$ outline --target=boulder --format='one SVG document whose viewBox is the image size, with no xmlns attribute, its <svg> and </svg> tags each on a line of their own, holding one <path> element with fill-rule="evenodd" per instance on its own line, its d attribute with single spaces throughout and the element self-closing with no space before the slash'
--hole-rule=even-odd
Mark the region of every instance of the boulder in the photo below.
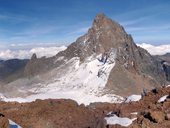
<svg viewBox="0 0 170 128">
<path fill-rule="evenodd" d="M 155 122 L 160 123 L 164 121 L 166 116 L 164 112 L 160 111 L 151 111 L 150 114 L 151 117 Z"/>
</svg>

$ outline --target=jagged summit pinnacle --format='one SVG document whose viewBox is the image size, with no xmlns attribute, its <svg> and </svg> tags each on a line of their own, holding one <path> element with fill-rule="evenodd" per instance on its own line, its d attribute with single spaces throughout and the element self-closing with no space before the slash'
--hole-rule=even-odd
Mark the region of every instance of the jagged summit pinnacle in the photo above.
<svg viewBox="0 0 170 128">
<path fill-rule="evenodd" d="M 97 14 L 94 20 L 97 21 L 99 21 L 105 19 L 105 18 L 108 19 L 104 13 L 100 13 L 98 14 Z"/>
<path fill-rule="evenodd" d="M 37 59 L 37 57 L 36 53 L 34 53 L 31 58 L 31 60 L 33 60 Z"/>
<path fill-rule="evenodd" d="M 91 27 L 99 29 L 102 28 L 106 29 L 110 29 L 114 30 L 119 29 L 123 32 L 121 33 L 125 33 L 125 32 L 122 26 L 117 22 L 109 18 L 104 14 L 102 13 L 98 13 L 100 14 L 97 14 L 93 22 L 93 26 Z"/>
<path fill-rule="evenodd" d="M 84 35 L 77 39 L 76 42 L 75 42 L 68 47 L 65 53 L 67 57 L 71 58 L 74 56 L 80 57 L 83 60 L 88 57 L 94 54 L 99 55 L 97 54 L 102 54 L 109 51 L 114 48 L 115 49 L 117 49 L 119 47 L 126 46 L 128 42 L 128 44 L 129 44 L 133 43 L 133 39 L 128 35 L 124 29 L 120 24 L 116 22 L 104 15 L 105 14 L 100 13 L 95 17 L 91 28 L 89 28 L 88 32 Z"/>
<path fill-rule="evenodd" d="M 120 24 L 113 20 L 109 18 L 105 15 L 102 13 L 101 13 L 97 15 L 94 20 L 93 23 L 92 27 L 90 28 L 87 34 L 89 36 L 86 36 L 86 40 L 94 45 L 96 49 L 95 51 L 99 52 L 97 53 L 102 53 L 111 49 L 109 48 L 117 48 L 128 43 L 133 43 L 133 40 L 130 35 L 128 35 L 124 29 Z M 86 42 L 85 44 L 87 44 Z"/>
<path fill-rule="evenodd" d="M 100 14 L 97 14 L 94 20 L 94 22 L 107 21 L 111 21 L 116 23 L 117 25 L 118 23 L 109 18 L 103 13 L 98 13 Z"/>
</svg>

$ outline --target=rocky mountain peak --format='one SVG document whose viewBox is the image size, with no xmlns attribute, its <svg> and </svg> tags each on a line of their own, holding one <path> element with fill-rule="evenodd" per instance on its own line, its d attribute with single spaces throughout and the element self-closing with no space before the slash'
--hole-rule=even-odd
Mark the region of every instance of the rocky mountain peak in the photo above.
<svg viewBox="0 0 170 128">
<path fill-rule="evenodd" d="M 105 47 L 105 46 L 112 47 L 116 47 L 120 44 L 127 42 L 127 40 L 129 37 L 129 36 L 125 31 L 123 27 L 118 23 L 115 21 L 114 21 L 103 14 L 98 14 L 94 20 L 93 23 L 92 27 L 89 29 L 88 34 L 96 38 L 96 41 Z M 103 49 L 107 50 L 109 49 L 105 48 Z"/>
<path fill-rule="evenodd" d="M 128 34 L 126 32 L 122 26 L 118 23 L 115 21 L 114 21 L 103 14 L 98 14 L 94 20 L 93 23 L 92 27 L 89 30 L 87 36 L 91 39 L 93 40 L 89 42 L 92 42 L 94 44 L 97 53 L 103 53 L 108 51 L 112 48 L 118 49 L 118 48 L 122 47 L 126 47 L 128 46 L 133 47 L 135 45 L 133 40 L 131 36 Z"/>
<path fill-rule="evenodd" d="M 99 20 L 102 19 L 107 18 L 104 13 L 100 13 L 96 15 L 95 20 Z"/>
<path fill-rule="evenodd" d="M 121 25 L 115 21 L 114 21 L 106 16 L 102 13 L 101 13 L 99 14 L 95 17 L 95 18 L 93 22 L 92 28 L 96 30 L 96 31 L 100 30 L 101 31 L 107 31 L 105 30 L 115 31 L 123 33 L 126 33 Z"/>
<path fill-rule="evenodd" d="M 116 91 L 119 95 L 124 93 L 128 94 L 128 91 L 135 93 L 141 91 L 144 87 L 149 88 L 162 85 L 166 82 L 164 72 L 159 62 L 158 62 L 145 50 L 137 46 L 134 42 L 131 36 L 127 34 L 123 27 L 118 23 L 109 18 L 103 14 L 98 14 L 95 18 L 91 27 L 86 34 L 78 38 L 75 42 L 68 46 L 66 50 L 59 53 L 54 57 L 50 58 L 38 58 L 34 55 L 29 63 L 26 67 L 26 76 L 33 76 L 41 72 L 48 72 L 48 71 L 65 64 L 65 63 L 74 58 L 78 58 L 80 62 L 79 64 L 82 64 L 92 60 L 98 60 L 104 62 L 104 63 L 111 58 L 113 58 L 111 62 L 113 64 L 114 62 L 114 68 L 112 68 L 107 81 L 106 87 L 112 90 L 118 89 Z M 64 58 L 61 61 L 60 58 Z"/>
<path fill-rule="evenodd" d="M 95 18 L 93 22 L 92 26 L 84 36 L 82 36 L 75 41 L 77 42 L 75 42 L 68 47 L 65 53 L 67 54 L 66 56 L 70 58 L 75 57 L 80 57 L 82 61 L 83 60 L 88 57 L 94 54 L 98 55 L 99 54 L 104 54 L 110 51 L 111 50 L 116 49 L 117 51 L 117 48 L 127 46 L 127 44 L 129 44 L 133 43 L 133 40 L 131 36 L 127 34 L 122 26 L 116 22 L 109 18 L 103 14 L 98 14 Z"/>
<path fill-rule="evenodd" d="M 102 23 L 107 23 L 111 20 L 107 17 L 102 13 L 101 13 L 97 15 L 96 16 L 93 22 L 93 27 L 98 27 L 99 28 L 105 25 L 105 24 Z"/>
<path fill-rule="evenodd" d="M 37 59 L 37 55 L 34 53 L 31 58 L 31 60 L 36 60 Z"/>
</svg>

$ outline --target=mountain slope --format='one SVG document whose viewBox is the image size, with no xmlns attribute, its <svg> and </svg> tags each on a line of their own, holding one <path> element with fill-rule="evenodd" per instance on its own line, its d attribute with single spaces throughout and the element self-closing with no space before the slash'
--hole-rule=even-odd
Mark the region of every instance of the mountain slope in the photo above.
<svg viewBox="0 0 170 128">
<path fill-rule="evenodd" d="M 31 101 L 37 98 L 72 98 L 80 103 L 99 102 L 99 101 L 106 102 L 110 101 L 115 102 L 118 100 L 118 102 L 122 101 L 121 97 L 114 95 L 115 94 L 123 96 L 126 96 L 133 93 L 140 93 L 144 88 L 149 89 L 163 85 L 166 83 L 166 78 L 165 73 L 160 62 L 152 56 L 145 50 L 137 46 L 134 42 L 131 36 L 127 34 L 123 27 L 116 22 L 107 17 L 103 14 L 99 14 L 95 18 L 91 28 L 89 29 L 87 33 L 79 38 L 73 43 L 65 50 L 60 52 L 55 56 L 48 58 L 43 57 L 41 58 L 37 58 L 35 53 L 31 59 L 26 66 L 24 73 L 24 78 L 11 82 L 6 86 L 11 87 L 17 86 L 24 89 L 17 92 L 17 96 L 26 96 L 26 100 L 22 98 L 22 100 L 27 101 Z M 6 96 L 16 96 L 16 91 L 6 92 Z M 90 97 L 94 97 L 92 98 L 89 100 Z"/>
</svg>

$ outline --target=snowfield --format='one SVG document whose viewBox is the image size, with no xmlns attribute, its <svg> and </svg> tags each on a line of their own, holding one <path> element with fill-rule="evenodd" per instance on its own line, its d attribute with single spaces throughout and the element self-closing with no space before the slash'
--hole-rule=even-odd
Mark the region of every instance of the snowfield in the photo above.
<svg viewBox="0 0 170 128">
<path fill-rule="evenodd" d="M 143 97 L 140 95 L 132 95 L 128 97 L 127 97 L 125 102 L 127 103 L 130 102 L 134 102 L 138 101 Z"/>
<path fill-rule="evenodd" d="M 158 103 L 164 102 L 167 98 L 169 95 L 166 95 L 162 97 L 158 100 Z"/>
<path fill-rule="evenodd" d="M 141 99 L 141 95 L 132 95 L 126 98 L 126 99 L 120 96 L 114 94 L 109 91 L 105 86 L 108 80 L 109 75 L 112 69 L 115 65 L 115 63 L 116 51 L 113 49 L 108 58 L 102 56 L 102 54 L 96 56 L 94 55 L 88 58 L 82 63 L 81 64 L 80 59 L 81 58 L 75 57 L 67 61 L 66 59 L 65 64 L 50 72 L 50 74 L 54 74 L 51 72 L 56 72 L 57 74 L 51 78 L 53 80 L 47 80 L 47 82 L 45 83 L 39 83 L 39 86 L 35 86 L 27 91 L 34 93 L 23 98 L 19 97 L 10 98 L 4 97 L 1 93 L 0 98 L 1 100 L 9 102 L 14 101 L 21 102 L 19 103 L 26 102 L 31 102 L 36 100 L 37 99 L 70 99 L 74 100 L 78 102 L 78 104 L 82 104 L 89 105 L 90 103 L 97 102 L 111 102 L 109 103 L 134 102 L 138 101 Z M 64 59 L 64 57 L 60 57 L 55 60 L 58 61 Z"/>
<path fill-rule="evenodd" d="M 124 99 L 124 98 L 114 94 L 108 93 L 110 91 L 105 88 L 106 83 L 107 83 L 110 72 L 114 66 L 115 65 L 115 61 L 114 60 L 116 55 L 116 51 L 112 50 L 111 54 L 110 54 L 109 58 L 103 57 L 103 60 L 101 54 L 97 56 L 92 56 L 88 58 L 87 59 L 84 63 L 80 63 L 80 59 L 77 57 L 71 59 L 71 60 L 67 61 L 65 65 L 70 65 L 64 67 L 63 68 L 64 73 L 59 70 L 55 69 L 60 73 L 54 78 L 52 82 L 51 81 L 47 84 L 42 85 L 42 83 L 40 87 L 35 87 L 29 90 L 31 92 L 36 93 L 36 94 L 28 96 L 24 98 L 4 98 L 5 101 L 29 102 L 33 101 L 37 99 L 46 99 L 50 98 L 55 99 L 59 98 L 60 99 L 72 99 L 76 101 L 80 104 L 82 103 L 86 105 L 88 105 L 93 102 L 106 102 L 119 103 L 125 100 Z M 60 69 L 63 67 L 58 68 Z M 62 59 L 64 58 L 59 58 Z"/>
</svg>

